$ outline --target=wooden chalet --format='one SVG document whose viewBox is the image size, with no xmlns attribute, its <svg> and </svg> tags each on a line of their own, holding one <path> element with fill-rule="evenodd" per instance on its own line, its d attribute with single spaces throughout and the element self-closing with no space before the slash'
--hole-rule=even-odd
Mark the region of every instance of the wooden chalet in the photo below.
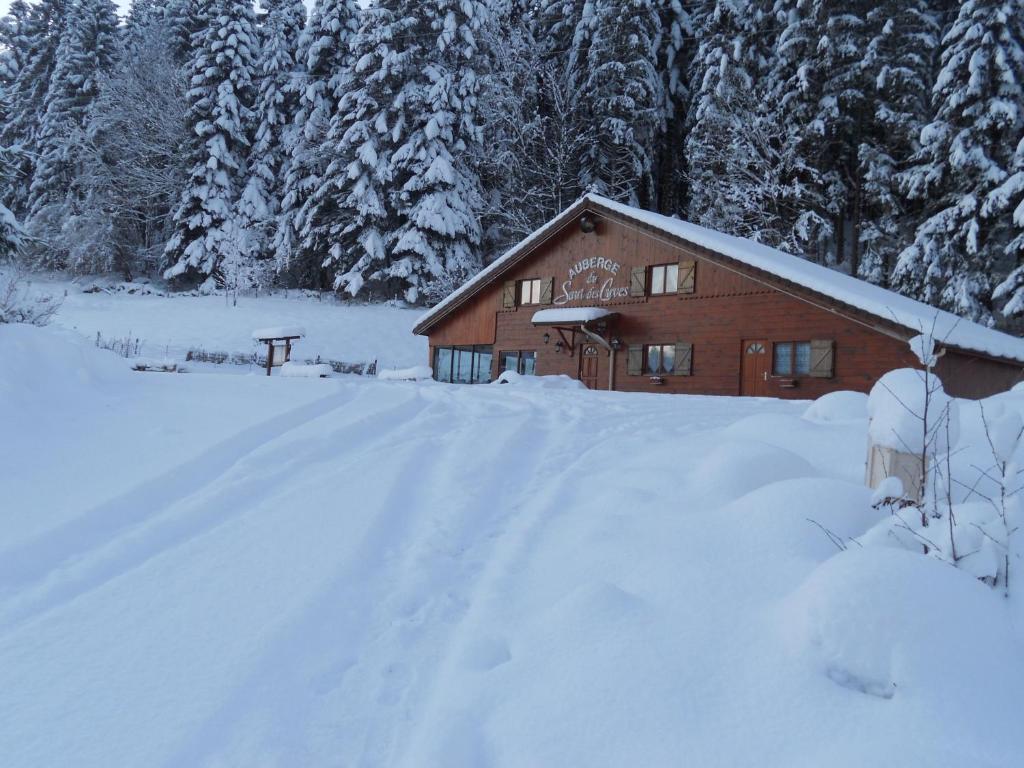
<svg viewBox="0 0 1024 768">
<path fill-rule="evenodd" d="M 898 294 L 763 245 L 588 194 L 488 267 L 422 317 L 413 332 L 429 336 L 430 362 L 437 380 L 467 383 L 489 382 L 506 370 L 528 375 L 567 374 L 595 389 L 702 394 L 813 398 L 834 390 L 867 391 L 889 369 L 920 366 L 907 341 L 925 331 L 940 341 L 941 356 L 936 370 L 951 395 L 976 398 L 1007 390 L 1024 375 L 1024 340 L 976 324 Z"/>
</svg>

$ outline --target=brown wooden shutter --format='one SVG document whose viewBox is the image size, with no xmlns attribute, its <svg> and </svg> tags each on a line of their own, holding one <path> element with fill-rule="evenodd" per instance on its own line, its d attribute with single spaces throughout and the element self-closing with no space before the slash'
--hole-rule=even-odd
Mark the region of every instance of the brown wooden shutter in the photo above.
<svg viewBox="0 0 1024 768">
<path fill-rule="evenodd" d="M 514 309 L 516 305 L 516 281 L 506 281 L 503 286 L 502 305 L 504 309 Z"/>
<path fill-rule="evenodd" d="M 692 374 L 692 355 L 693 347 L 692 343 L 684 342 L 676 342 L 675 347 L 675 360 L 673 373 L 676 375 L 689 376 Z"/>
<path fill-rule="evenodd" d="M 680 295 L 693 294 L 695 291 L 695 272 L 696 262 L 693 260 L 681 260 L 678 265 L 678 286 L 677 290 Z"/>
<path fill-rule="evenodd" d="M 630 281 L 630 297 L 641 297 L 646 295 L 646 280 L 647 272 L 646 267 L 635 267 L 631 270 Z"/>
<path fill-rule="evenodd" d="M 629 345 L 628 349 L 627 366 L 627 375 L 641 375 L 643 371 L 643 364 L 644 350 L 642 345 Z"/>
<path fill-rule="evenodd" d="M 834 342 L 831 340 L 812 340 L 810 343 L 810 376 L 814 377 L 829 378 L 833 377 L 834 373 Z"/>
<path fill-rule="evenodd" d="M 553 278 L 541 279 L 541 287 L 539 303 L 543 305 L 547 305 L 552 304 L 553 296 Z"/>
</svg>

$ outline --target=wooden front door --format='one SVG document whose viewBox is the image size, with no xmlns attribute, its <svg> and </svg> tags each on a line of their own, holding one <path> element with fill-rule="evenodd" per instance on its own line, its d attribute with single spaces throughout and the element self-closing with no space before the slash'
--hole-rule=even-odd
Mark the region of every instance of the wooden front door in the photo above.
<svg viewBox="0 0 1024 768">
<path fill-rule="evenodd" d="M 579 378 L 585 385 L 588 389 L 597 389 L 598 382 L 599 350 L 598 346 L 594 344 L 585 344 L 582 349 L 582 353 L 580 357 L 580 371 Z"/>
<path fill-rule="evenodd" d="M 765 341 L 759 340 L 747 340 L 743 342 L 742 355 L 741 394 L 752 396 L 765 396 L 769 395 L 768 379 L 770 364 L 769 344 Z"/>
</svg>

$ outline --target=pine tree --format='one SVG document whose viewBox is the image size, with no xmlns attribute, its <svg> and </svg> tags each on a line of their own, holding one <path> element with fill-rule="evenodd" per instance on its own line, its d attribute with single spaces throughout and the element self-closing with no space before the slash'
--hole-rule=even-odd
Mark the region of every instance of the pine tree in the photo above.
<svg viewBox="0 0 1024 768">
<path fill-rule="evenodd" d="M 721 165 L 722 152 L 740 152 L 742 135 L 737 135 L 736 122 L 756 120 L 757 116 L 736 110 L 739 93 L 762 88 L 761 78 L 766 69 L 769 52 L 764 50 L 763 38 L 757 31 L 765 22 L 754 5 L 746 0 L 717 0 L 695 19 L 699 43 L 690 74 L 693 99 L 684 155 L 688 158 L 690 195 L 688 216 L 696 222 L 738 235 L 745 229 L 741 223 L 742 215 L 736 205 L 736 190 L 727 187 L 736 181 Z M 742 199 L 751 197 L 749 189 L 737 192 Z"/>
<path fill-rule="evenodd" d="M 38 144 L 39 129 L 46 106 L 45 101 L 56 59 L 56 55 L 68 8 L 68 0 L 40 0 L 31 6 L 23 27 L 24 59 L 15 79 L 5 94 L 8 112 L 7 120 L 0 128 L 0 143 L 10 154 L 7 172 L 9 184 L 5 201 L 19 217 L 26 212 L 29 190 L 39 149 Z"/>
<path fill-rule="evenodd" d="M 826 158 L 828 147 L 824 139 L 826 127 L 821 119 L 822 93 L 822 78 L 815 65 L 822 29 L 815 0 L 776 0 L 773 11 L 780 30 L 761 94 L 769 116 L 765 125 L 773 145 L 770 150 L 786 160 L 775 164 L 774 183 L 780 190 L 785 190 L 786 204 L 780 211 L 782 218 L 779 223 L 780 246 L 822 262 L 835 261 L 830 251 L 837 201 L 829 196 Z"/>
<path fill-rule="evenodd" d="M 1006 248 L 1006 254 L 1015 266 L 1010 272 L 996 287 L 993 293 L 993 299 L 1002 304 L 1001 311 L 1007 317 L 1024 315 L 1024 137 L 1017 146 L 1011 170 L 1013 174 L 991 193 L 986 201 L 985 211 L 986 215 L 1008 217 L 1012 238 Z"/>
<path fill-rule="evenodd" d="M 210 0 L 168 0 L 163 8 L 163 17 L 171 42 L 171 51 L 177 64 L 182 67 L 188 65 L 193 59 L 195 52 L 194 45 L 202 39 L 196 36 L 207 26 L 209 14 L 216 4 Z"/>
<path fill-rule="evenodd" d="M 408 38 L 416 23 L 411 17 L 398 15 L 401 7 L 397 2 L 379 2 L 364 11 L 358 32 L 352 39 L 354 66 L 353 87 L 343 95 L 330 127 L 328 144 L 337 148 L 337 156 L 326 170 L 319 194 L 322 199 L 331 199 L 338 214 L 330 233 L 331 246 L 324 265 L 334 274 L 333 287 L 351 294 L 392 296 L 399 287 L 390 274 L 391 260 L 386 239 L 395 225 L 395 215 L 390 197 L 392 174 L 390 159 L 395 147 L 391 128 L 400 126 L 402 112 L 396 111 L 394 95 L 411 76 L 412 57 L 419 43 Z"/>
<path fill-rule="evenodd" d="M 863 68 L 868 105 L 858 151 L 859 198 L 857 202 L 859 238 L 857 244 L 859 255 L 858 275 L 874 283 L 888 285 L 898 251 L 913 235 L 911 223 L 916 217 L 916 206 L 905 199 L 899 188 L 899 174 L 902 166 L 918 151 L 921 127 L 929 120 L 932 71 L 932 53 L 937 47 L 941 32 L 938 12 L 928 0 L 893 0 L 870 10 L 865 20 L 871 38 L 863 52 Z"/>
<path fill-rule="evenodd" d="M 256 130 L 249 163 L 249 178 L 239 202 L 240 225 L 247 233 L 247 246 L 252 258 L 264 260 L 271 256 L 270 243 L 283 194 L 283 169 L 285 162 L 289 128 L 298 110 L 298 93 L 294 83 L 298 66 L 299 38 L 305 25 L 306 13 L 303 0 L 271 0 L 263 2 L 267 12 L 260 30 L 260 62 L 258 68 L 260 81 L 256 109 Z"/>
<path fill-rule="evenodd" d="M 903 178 L 909 197 L 927 202 L 928 218 L 919 226 L 913 243 L 900 254 L 894 277 L 896 286 L 911 295 L 976 321 L 993 322 L 992 292 L 995 285 L 994 275 L 1005 272 L 1005 251 L 1013 239 L 1010 218 L 994 216 L 985 202 L 1011 175 L 1014 151 L 1024 134 L 1024 92 L 1024 52 L 1019 3 L 1014 0 L 962 0 L 957 19 L 944 37 L 940 71 L 933 90 L 935 118 L 921 133 L 922 148 L 915 166 Z"/>
<path fill-rule="evenodd" d="M 164 273 L 167 278 L 207 278 L 206 287 L 212 287 L 211 279 L 225 280 L 221 265 L 226 258 L 237 264 L 237 241 L 240 236 L 234 208 L 247 176 L 245 161 L 251 142 L 252 107 L 255 99 L 253 80 L 256 62 L 255 13 L 249 0 L 213 0 L 207 26 L 196 33 L 193 40 L 194 54 L 189 66 L 191 81 L 188 122 L 201 143 L 195 152 L 195 164 L 174 216 L 175 229 L 165 249 L 168 266 Z"/>
<path fill-rule="evenodd" d="M 299 64 L 305 70 L 294 86 L 299 91 L 298 105 L 289 139 L 288 156 L 281 207 L 274 242 L 278 271 L 289 274 L 300 284 L 310 287 L 325 288 L 322 264 L 330 249 L 331 212 L 321 210 L 316 194 L 324 186 L 323 175 L 332 159 L 334 149 L 327 144 L 327 133 L 341 97 L 347 88 L 347 78 L 352 68 L 351 39 L 358 28 L 361 10 L 355 0 L 318 0 L 299 42 Z"/>
<path fill-rule="evenodd" d="M 597 0 L 595 4 L 593 34 L 588 54 L 588 74 L 584 88 L 598 137 L 582 160 L 581 183 L 600 194 L 648 208 L 654 200 L 653 166 L 656 141 L 662 121 L 664 99 L 661 80 L 656 70 L 656 42 L 660 33 L 660 21 L 652 0 L 627 0 L 625 11 L 617 0 Z"/>
<path fill-rule="evenodd" d="M 37 157 L 29 190 L 27 229 L 41 246 L 35 249 L 37 261 L 52 266 L 64 266 L 68 249 L 59 237 L 67 220 L 78 212 L 76 195 L 73 186 L 82 164 L 86 128 L 92 106 L 99 93 L 101 79 L 111 71 L 118 54 L 118 20 L 113 0 L 78 0 L 73 6 L 55 55 L 55 62 L 38 131 Z"/>
<path fill-rule="evenodd" d="M 7 15 L 0 19 L 0 110 L 0 124 L 5 124 L 9 117 L 9 102 L 12 97 L 11 91 L 19 73 L 25 65 L 29 54 L 30 42 L 27 33 L 30 27 L 31 8 L 25 0 L 15 0 L 9 7 Z"/>
<path fill-rule="evenodd" d="M 658 0 L 660 34 L 656 50 L 656 66 L 661 78 L 661 91 L 663 96 L 662 121 L 656 144 L 655 178 L 656 198 L 656 209 L 663 213 L 678 214 L 684 211 L 688 192 L 686 181 L 686 167 L 687 155 L 682 151 L 686 138 L 691 95 L 689 73 L 695 53 L 693 19 L 681 0 Z"/>
<path fill-rule="evenodd" d="M 404 287 L 404 300 L 414 304 L 424 300 L 424 290 L 438 280 L 457 285 L 476 273 L 482 265 L 479 249 L 481 234 L 479 216 L 483 203 L 479 176 L 471 161 L 470 146 L 481 142 L 478 96 L 488 56 L 479 48 L 480 33 L 488 19 L 488 7 L 480 0 L 432 0 L 414 3 L 416 12 L 406 0 L 407 15 L 420 21 L 414 32 L 426 41 L 418 52 L 411 76 L 394 98 L 402 122 L 393 125 L 392 136 L 398 145 L 391 157 L 392 201 L 399 225 L 389 238 L 391 261 L 382 278 Z"/>
</svg>

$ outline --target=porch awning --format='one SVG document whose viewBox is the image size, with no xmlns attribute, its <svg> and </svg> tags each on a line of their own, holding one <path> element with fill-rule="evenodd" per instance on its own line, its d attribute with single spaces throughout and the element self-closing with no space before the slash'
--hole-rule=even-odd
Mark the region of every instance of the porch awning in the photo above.
<svg viewBox="0 0 1024 768">
<path fill-rule="evenodd" d="M 533 325 L 558 325 L 567 326 L 580 325 L 614 316 L 616 313 L 600 307 L 574 307 L 570 308 L 554 308 L 537 311 L 533 316 L 532 321 Z"/>
</svg>

